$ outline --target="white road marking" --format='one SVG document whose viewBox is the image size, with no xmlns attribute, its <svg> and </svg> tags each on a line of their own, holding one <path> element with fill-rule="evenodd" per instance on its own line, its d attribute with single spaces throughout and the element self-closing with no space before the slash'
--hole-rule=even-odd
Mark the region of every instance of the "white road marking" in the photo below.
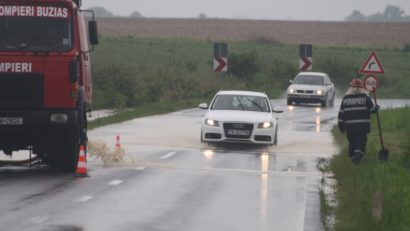
<svg viewBox="0 0 410 231">
<path fill-rule="evenodd" d="M 193 167 L 181 166 L 165 164 L 155 163 L 148 163 L 147 161 L 146 166 L 152 168 L 173 169 L 184 170 L 205 171 L 210 172 L 208 171 L 221 172 L 235 172 L 239 173 L 260 174 L 266 174 L 272 176 L 286 176 L 293 177 L 297 176 L 306 177 L 322 177 L 323 173 L 319 171 L 293 171 L 293 170 L 289 172 L 288 169 L 287 169 L 283 171 L 266 171 L 247 169 L 240 169 L 220 168 L 198 167 L 197 168 Z"/>
<path fill-rule="evenodd" d="M 172 152 L 170 152 L 160 158 L 161 159 L 163 160 L 168 159 L 173 156 L 178 152 L 174 151 Z"/>
<path fill-rule="evenodd" d="M 93 197 L 94 196 L 86 195 L 81 197 L 80 197 L 75 200 L 78 202 L 86 202 L 92 199 Z"/>
<path fill-rule="evenodd" d="M 116 186 L 122 184 L 123 182 L 123 180 L 114 180 L 110 182 L 109 181 L 108 185 Z"/>
<path fill-rule="evenodd" d="M 135 170 L 144 170 L 147 168 L 144 166 L 139 166 L 141 167 L 136 167 Z"/>
</svg>

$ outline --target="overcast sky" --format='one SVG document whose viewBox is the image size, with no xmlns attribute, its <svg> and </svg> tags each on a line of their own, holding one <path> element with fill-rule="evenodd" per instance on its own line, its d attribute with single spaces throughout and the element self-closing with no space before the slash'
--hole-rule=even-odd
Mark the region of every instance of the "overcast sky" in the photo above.
<svg viewBox="0 0 410 231">
<path fill-rule="evenodd" d="M 367 16 L 374 13 L 383 11 L 387 5 L 395 5 L 400 7 L 405 11 L 406 15 L 410 15 L 410 0 L 83 0 L 83 7 L 87 8 L 97 6 L 102 6 L 114 14 L 120 16 L 127 16 L 134 11 L 139 11 L 144 17 L 175 18 L 196 18 L 201 12 L 209 17 L 224 18 L 262 19 L 297 20 L 324 20 L 337 21 L 342 20 L 354 10 L 358 10 Z"/>
</svg>

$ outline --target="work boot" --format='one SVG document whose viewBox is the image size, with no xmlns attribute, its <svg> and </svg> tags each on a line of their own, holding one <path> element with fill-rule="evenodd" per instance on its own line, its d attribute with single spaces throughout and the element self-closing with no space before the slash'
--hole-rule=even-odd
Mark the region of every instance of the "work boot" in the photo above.
<svg viewBox="0 0 410 231">
<path fill-rule="evenodd" d="M 360 164 L 361 161 L 364 155 L 363 152 L 362 152 L 359 150 L 355 150 L 353 155 L 351 159 L 352 163 L 355 164 Z"/>
</svg>

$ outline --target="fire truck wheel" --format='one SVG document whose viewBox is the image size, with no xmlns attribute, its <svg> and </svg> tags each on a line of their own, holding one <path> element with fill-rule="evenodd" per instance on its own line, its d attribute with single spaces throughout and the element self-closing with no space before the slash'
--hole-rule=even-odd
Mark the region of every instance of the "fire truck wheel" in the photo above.
<svg viewBox="0 0 410 231">
<path fill-rule="evenodd" d="M 73 130 L 69 131 L 62 137 L 57 138 L 55 145 L 52 152 L 49 157 L 51 167 L 55 170 L 61 172 L 74 172 L 76 169 L 77 162 L 79 154 L 79 136 L 78 131 Z"/>
<path fill-rule="evenodd" d="M 87 121 L 86 110 L 86 106 L 84 102 L 84 95 L 83 91 L 80 91 L 79 95 L 79 99 L 77 103 L 77 111 L 79 116 L 79 120 L 78 122 L 79 126 L 80 138 L 80 143 L 86 145 L 87 141 L 88 141 L 87 134 Z"/>
</svg>

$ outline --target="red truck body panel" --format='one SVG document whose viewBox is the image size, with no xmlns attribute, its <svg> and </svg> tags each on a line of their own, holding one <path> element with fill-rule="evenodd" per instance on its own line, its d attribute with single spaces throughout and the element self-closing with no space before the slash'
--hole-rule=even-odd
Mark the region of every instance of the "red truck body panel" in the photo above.
<svg viewBox="0 0 410 231">
<path fill-rule="evenodd" d="M 28 0 L 24 1 L 8 0 L 4 0 L 0 2 L 0 16 L 17 17 L 38 17 L 40 11 L 42 15 L 47 14 L 50 20 L 60 17 L 66 16 L 66 19 L 71 21 L 73 37 L 71 49 L 60 52 L 55 50 L 45 52 L 21 51 L 8 51 L 0 50 L 0 74 L 5 73 L 13 73 L 40 74 L 44 75 L 44 97 L 43 106 L 45 109 L 50 108 L 74 108 L 76 104 L 77 98 L 71 96 L 71 91 L 73 87 L 82 88 L 84 91 L 84 99 L 86 103 L 91 103 L 92 99 L 91 74 L 89 49 L 87 33 L 85 22 L 83 16 L 78 7 L 72 0 Z M 79 61 L 79 79 L 76 87 L 69 82 L 69 76 L 70 72 L 69 68 L 70 62 L 76 59 Z"/>
</svg>

